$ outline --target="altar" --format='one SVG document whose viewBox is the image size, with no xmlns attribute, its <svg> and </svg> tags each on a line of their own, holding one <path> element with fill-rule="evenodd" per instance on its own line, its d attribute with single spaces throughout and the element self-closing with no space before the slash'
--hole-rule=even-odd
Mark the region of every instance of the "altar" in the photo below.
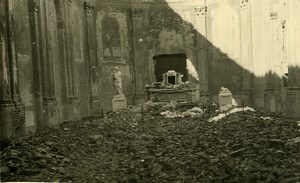
<svg viewBox="0 0 300 183">
<path fill-rule="evenodd" d="M 199 89 L 194 88 L 192 89 L 183 89 L 179 90 L 169 89 L 151 89 L 147 90 L 148 101 L 149 100 L 153 102 L 167 102 L 171 101 L 184 102 L 195 102 L 199 101 Z"/>
<path fill-rule="evenodd" d="M 172 101 L 183 102 L 198 102 L 200 97 L 199 96 L 199 87 L 196 85 L 194 85 L 188 81 L 186 82 L 182 82 L 181 78 L 183 78 L 181 74 L 173 70 L 171 70 L 163 74 L 163 81 L 161 82 L 156 82 L 151 85 L 146 86 L 147 98 L 149 101 L 156 102 L 168 102 Z"/>
</svg>

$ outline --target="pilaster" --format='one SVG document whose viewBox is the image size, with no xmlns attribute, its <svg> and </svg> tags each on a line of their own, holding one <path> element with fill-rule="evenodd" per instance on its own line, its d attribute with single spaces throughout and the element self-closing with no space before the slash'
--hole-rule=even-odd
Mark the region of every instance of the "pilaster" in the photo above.
<svg viewBox="0 0 300 183">
<path fill-rule="evenodd" d="M 195 7 L 193 12 L 194 20 L 194 27 L 195 31 L 194 36 L 196 47 L 195 54 L 197 62 L 196 66 L 198 71 L 199 77 L 200 92 L 199 94 L 201 99 L 205 104 L 209 99 L 209 90 L 208 81 L 209 77 L 208 72 L 208 45 L 209 47 L 207 32 L 207 24 L 208 8 L 207 4 L 202 4 L 202 5 Z"/>
<path fill-rule="evenodd" d="M 29 9 L 30 22 L 31 38 L 32 51 L 33 75 L 33 89 L 35 113 L 35 123 L 37 127 L 37 129 L 41 129 L 44 127 L 43 118 L 43 100 L 41 72 L 41 57 L 40 42 L 39 38 L 40 34 L 39 27 L 38 18 L 39 14 L 40 2 L 39 0 L 30 0 L 28 1 Z"/>
<path fill-rule="evenodd" d="M 20 96 L 19 90 L 18 69 L 18 65 L 16 53 L 14 32 L 13 17 L 12 5 L 10 1 L 6 0 L 1 2 L 1 8 L 2 12 L 1 17 L 1 35 L 0 39 L 1 43 L 1 61 L 0 65 L 2 65 L 1 70 L 0 83 L 1 81 L 0 94 L 0 100 L 1 138 L 9 138 L 13 136 L 17 137 L 24 134 L 25 114 L 24 105 Z"/>
<path fill-rule="evenodd" d="M 300 60 L 300 48 L 296 45 L 300 42 L 300 38 L 297 27 L 299 26 L 300 22 L 298 18 L 300 14 L 298 9 L 300 2 L 296 1 L 288 1 L 284 4 L 287 6 L 286 13 L 287 11 L 287 24 L 286 22 L 287 30 L 287 40 L 286 40 L 288 64 L 289 65 L 288 70 L 288 76 L 289 80 L 288 85 L 286 92 L 285 99 L 285 113 L 287 116 L 300 118 Z"/>
<path fill-rule="evenodd" d="M 97 62 L 96 45 L 96 41 L 95 36 L 96 38 L 95 28 L 95 24 L 94 17 L 95 19 L 94 12 L 94 7 L 91 3 L 85 2 L 84 5 L 85 13 L 86 17 L 87 35 L 87 41 L 88 59 L 89 77 L 90 97 L 90 114 L 93 115 L 99 115 L 101 112 L 101 101 L 99 96 L 98 85 L 99 76 L 98 71 L 99 65 Z"/>
<path fill-rule="evenodd" d="M 57 41 L 58 47 L 58 55 L 59 53 L 58 59 L 60 60 L 59 65 L 60 70 L 59 71 L 61 80 L 59 81 L 61 86 L 60 94 L 59 98 L 61 98 L 62 103 L 64 107 L 62 108 L 61 115 L 61 119 L 63 120 L 67 120 L 68 118 L 68 112 L 67 108 L 69 88 L 68 85 L 67 61 L 67 50 L 66 33 L 65 4 L 67 2 L 65 2 L 61 0 L 55 0 L 55 5 L 57 21 L 57 25 L 58 43 Z"/>
<path fill-rule="evenodd" d="M 64 7 L 63 12 L 64 10 L 65 30 L 64 29 L 65 35 L 65 39 L 66 59 L 66 64 L 67 84 L 68 88 L 67 93 L 67 99 L 69 103 L 74 103 L 74 100 L 77 100 L 75 96 L 74 89 L 74 71 L 73 66 L 74 68 L 73 57 L 74 59 L 73 53 L 74 55 L 73 46 L 73 37 L 72 20 L 71 9 L 72 5 L 72 1 L 70 0 L 63 0 Z"/>
<path fill-rule="evenodd" d="M 242 106 L 252 106 L 252 85 L 253 87 L 251 71 L 253 70 L 252 65 L 252 52 L 251 31 L 251 12 L 249 4 L 251 2 L 241 0 L 240 3 L 240 23 L 241 31 L 240 29 L 241 41 L 241 62 L 243 65 L 243 71 L 242 76 L 243 82 L 241 94 L 241 98 Z"/>
<path fill-rule="evenodd" d="M 41 37 L 40 35 L 41 48 L 40 46 L 41 54 L 41 62 L 42 80 L 43 86 L 42 84 L 43 100 L 43 119 L 45 127 L 54 126 L 59 120 L 59 116 L 57 102 L 55 94 L 55 90 L 53 64 L 53 57 L 51 49 L 51 31 L 53 31 L 53 28 L 56 29 L 56 27 L 51 27 L 50 20 L 48 16 L 49 12 L 48 1 L 44 1 L 40 6 L 41 10 L 39 14 L 39 20 L 41 20 L 40 25 L 40 31 Z"/>
<path fill-rule="evenodd" d="M 7 14 L 6 10 L 7 4 L 6 6 L 7 1 L 0 1 L 0 8 L 3 12 L 0 16 L 1 23 L 0 36 L 1 49 L 0 56 L 0 66 L 1 64 L 0 71 L 0 120 L 1 118 L 0 125 L 0 140 L 10 138 L 13 134 L 10 112 L 13 108 L 13 105 L 11 95 L 10 79 L 9 70 L 8 50 L 7 27 Z"/>
<path fill-rule="evenodd" d="M 144 71 L 146 59 L 144 60 L 143 50 L 144 48 L 143 31 L 143 19 L 145 15 L 145 13 L 142 7 L 142 3 L 141 0 L 132 0 L 131 3 L 131 9 L 130 13 L 132 22 L 131 21 L 132 25 L 133 51 L 134 67 L 135 74 L 133 78 L 134 78 L 134 85 L 135 103 L 141 103 L 143 100 L 144 102 L 145 94 L 143 91 L 145 90 L 145 69 Z M 138 72 L 141 71 L 143 72 Z"/>
</svg>

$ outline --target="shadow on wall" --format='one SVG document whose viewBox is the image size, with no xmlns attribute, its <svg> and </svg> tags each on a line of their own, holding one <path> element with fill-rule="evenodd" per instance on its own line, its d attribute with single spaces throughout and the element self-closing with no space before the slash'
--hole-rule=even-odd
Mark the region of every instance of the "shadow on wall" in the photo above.
<svg viewBox="0 0 300 183">
<path fill-rule="evenodd" d="M 235 98 L 240 105 L 251 105 L 258 108 L 264 108 L 273 112 L 290 112 L 294 114 L 299 113 L 297 111 L 299 103 L 299 91 L 290 95 L 289 94 L 294 85 L 296 80 L 300 80 L 299 74 L 292 74 L 295 73 L 300 73 L 300 66 L 281 68 L 279 72 L 273 71 L 274 67 L 274 63 L 272 63 L 272 52 L 269 50 L 260 50 L 260 52 L 266 52 L 261 55 L 271 55 L 269 59 L 268 57 L 259 57 L 264 59 L 253 61 L 252 55 L 251 51 L 244 60 L 248 61 L 248 66 L 245 67 L 241 60 L 242 55 L 238 56 L 234 59 L 226 53 L 222 51 L 227 46 L 234 50 L 234 49 L 241 50 L 241 45 L 246 43 L 233 44 L 217 36 L 220 35 L 224 37 L 231 36 L 220 33 L 215 36 L 223 41 L 223 47 L 222 49 L 215 44 L 210 37 L 213 33 L 213 27 L 208 27 L 213 25 L 212 21 L 209 16 L 206 18 L 205 25 L 199 25 L 196 23 L 190 23 L 194 21 L 187 21 L 187 16 L 181 16 L 180 13 L 182 7 L 176 10 L 173 5 L 166 0 L 161 0 L 160 3 L 168 4 L 173 11 L 173 15 L 172 19 L 166 20 L 168 17 L 163 18 L 167 21 L 180 20 L 192 28 L 193 32 L 194 42 L 193 53 L 199 56 L 194 58 L 193 64 L 202 64 L 199 62 L 205 62 L 206 73 L 202 74 L 198 66 L 198 73 L 201 78 L 205 77 L 207 81 L 208 89 L 213 100 L 217 101 L 217 97 L 221 87 L 225 87 L 232 91 Z M 251 30 L 249 33 L 249 41 L 250 47 L 254 47 L 251 44 Z M 293 105 L 289 109 L 285 109 L 285 105 L 289 103 Z M 223 29 L 236 29 L 236 27 L 230 27 L 230 23 L 229 26 Z M 167 30 L 169 27 L 163 27 L 163 30 Z M 238 26 L 244 26 L 239 22 Z M 200 34 L 201 29 L 205 29 Z M 191 11 L 197 11 L 196 8 Z M 292 71 L 290 74 L 287 70 Z M 152 8 L 156 8 L 154 4 Z M 237 28 L 240 32 L 240 27 Z M 200 81 L 200 88 L 202 83 Z M 242 41 L 244 39 L 238 39 Z M 169 31 L 174 31 L 170 29 Z M 220 32 L 221 30 L 216 30 Z"/>
</svg>

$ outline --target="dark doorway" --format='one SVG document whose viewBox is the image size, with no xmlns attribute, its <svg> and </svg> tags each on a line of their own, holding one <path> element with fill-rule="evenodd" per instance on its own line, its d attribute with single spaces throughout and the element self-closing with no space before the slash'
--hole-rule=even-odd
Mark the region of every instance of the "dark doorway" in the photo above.
<svg viewBox="0 0 300 183">
<path fill-rule="evenodd" d="M 154 66 L 155 72 L 156 82 L 162 82 L 163 80 L 163 73 L 165 73 L 170 70 L 175 70 L 175 71 L 180 73 L 183 74 L 182 82 L 188 81 L 188 73 L 186 67 L 186 58 L 187 60 L 186 54 L 164 54 L 166 55 L 161 55 L 155 56 L 153 57 L 155 65 Z"/>
</svg>

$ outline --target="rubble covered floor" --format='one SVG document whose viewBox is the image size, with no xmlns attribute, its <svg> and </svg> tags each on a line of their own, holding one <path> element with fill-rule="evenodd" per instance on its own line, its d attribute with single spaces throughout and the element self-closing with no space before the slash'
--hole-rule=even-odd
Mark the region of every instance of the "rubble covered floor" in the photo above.
<svg viewBox="0 0 300 183">
<path fill-rule="evenodd" d="M 1 151 L 1 181 L 45 181 L 76 182 L 300 182 L 300 124 L 294 119 L 287 119 L 280 117 L 264 118 L 257 112 L 243 112 L 231 114 L 216 122 L 209 122 L 205 119 L 200 117 L 193 118 L 189 117 L 168 119 L 158 116 L 145 115 L 143 121 L 139 112 L 122 111 L 110 114 L 104 118 L 64 123 L 55 128 L 45 130 L 35 135 L 13 141 L 7 148 Z"/>
</svg>

